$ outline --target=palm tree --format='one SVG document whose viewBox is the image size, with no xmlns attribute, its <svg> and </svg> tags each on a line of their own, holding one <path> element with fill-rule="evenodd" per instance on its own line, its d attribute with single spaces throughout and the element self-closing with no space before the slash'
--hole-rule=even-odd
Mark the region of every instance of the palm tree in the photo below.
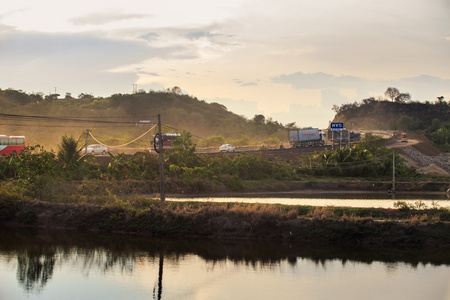
<svg viewBox="0 0 450 300">
<path fill-rule="evenodd" d="M 72 167 L 77 164 L 78 161 L 80 157 L 80 150 L 81 150 L 78 145 L 78 140 L 76 140 L 71 136 L 64 135 L 62 138 L 57 155 L 58 160 L 63 164 L 63 166 L 68 168 Z"/>
</svg>

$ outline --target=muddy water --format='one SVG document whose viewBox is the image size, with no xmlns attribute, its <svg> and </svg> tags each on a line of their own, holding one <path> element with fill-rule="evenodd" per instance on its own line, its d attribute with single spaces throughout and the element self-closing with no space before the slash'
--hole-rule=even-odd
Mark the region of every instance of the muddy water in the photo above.
<svg viewBox="0 0 450 300">
<path fill-rule="evenodd" d="M 446 251 L 426 251 L 415 249 L 365 249 L 324 247 L 314 248 L 307 245 L 271 244 L 178 240 L 168 240 L 134 237 L 120 235 L 88 234 L 60 231 L 0 230 L 0 299 L 224 299 L 425 299 L 450 299 L 450 254 Z"/>
</svg>

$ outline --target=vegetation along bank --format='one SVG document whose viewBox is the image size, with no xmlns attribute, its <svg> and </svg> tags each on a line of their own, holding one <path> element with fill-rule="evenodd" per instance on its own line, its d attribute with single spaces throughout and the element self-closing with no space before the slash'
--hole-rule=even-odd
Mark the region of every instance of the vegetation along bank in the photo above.
<svg viewBox="0 0 450 300">
<path fill-rule="evenodd" d="M 108 166 L 99 166 L 91 155 L 81 156 L 78 151 L 77 141 L 64 135 L 57 155 L 46 151 L 40 147 L 33 147 L 16 156 L 3 157 L 0 161 L 0 221 L 3 226 L 27 226 L 113 232 L 154 236 L 281 241 L 292 243 L 360 245 L 370 247 L 450 247 L 450 211 L 436 204 L 427 208 L 420 202 L 412 206 L 398 201 L 396 209 L 324 207 L 227 203 L 163 202 L 153 199 L 159 191 L 158 161 L 156 155 L 140 154 L 126 159 L 123 155 L 112 156 Z M 293 190 L 301 186 L 324 189 L 349 188 L 356 191 L 357 186 L 367 189 L 377 187 L 387 191 L 392 173 L 392 152 L 382 146 L 382 140 L 370 135 L 353 148 L 345 148 L 332 152 L 326 151 L 302 157 L 301 164 L 268 160 L 257 154 L 222 155 L 212 156 L 196 154 L 188 133 L 184 132 L 178 144 L 165 154 L 164 165 L 166 172 L 166 189 L 168 193 L 218 193 Z M 417 187 L 418 181 L 430 190 L 441 191 L 449 183 L 446 177 L 427 178 L 408 168 L 398 156 L 395 163 L 398 181 L 410 182 L 409 188 Z M 360 161 L 352 168 L 341 162 Z"/>
</svg>

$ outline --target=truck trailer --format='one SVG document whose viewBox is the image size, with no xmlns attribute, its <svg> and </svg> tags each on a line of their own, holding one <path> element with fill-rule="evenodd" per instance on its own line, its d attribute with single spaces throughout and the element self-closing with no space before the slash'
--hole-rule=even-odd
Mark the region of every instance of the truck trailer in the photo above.
<svg viewBox="0 0 450 300">
<path fill-rule="evenodd" d="M 311 129 L 298 129 L 289 131 L 289 141 L 292 148 L 297 147 L 303 147 L 326 146 L 326 137 L 324 132 L 316 128 Z"/>
<path fill-rule="evenodd" d="M 328 131 L 327 137 L 328 141 L 329 141 L 334 144 L 345 143 L 347 143 L 349 140 L 349 133 L 347 129 L 336 130 L 330 129 Z"/>
<path fill-rule="evenodd" d="M 361 133 L 357 131 L 348 131 L 347 129 L 335 130 L 330 129 L 329 128 L 327 137 L 330 142 L 334 144 L 345 143 L 352 143 L 360 141 L 361 137 Z"/>
</svg>

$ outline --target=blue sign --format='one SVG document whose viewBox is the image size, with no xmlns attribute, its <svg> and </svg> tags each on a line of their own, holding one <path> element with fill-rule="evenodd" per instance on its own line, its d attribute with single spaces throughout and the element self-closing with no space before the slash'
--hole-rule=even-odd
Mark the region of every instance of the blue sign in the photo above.
<svg viewBox="0 0 450 300">
<path fill-rule="evenodd" d="M 343 123 L 331 123 L 331 130 L 341 130 L 345 127 L 343 127 Z"/>
</svg>

